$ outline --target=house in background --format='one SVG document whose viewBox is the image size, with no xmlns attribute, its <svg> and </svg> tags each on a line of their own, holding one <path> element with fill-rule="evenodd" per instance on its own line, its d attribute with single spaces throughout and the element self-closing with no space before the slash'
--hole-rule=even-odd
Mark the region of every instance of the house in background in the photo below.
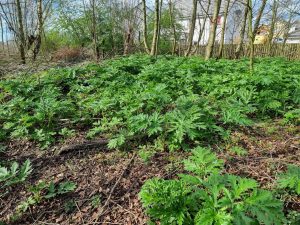
<svg viewBox="0 0 300 225">
<path fill-rule="evenodd" d="M 226 24 L 225 29 L 225 44 L 230 44 L 237 43 L 240 37 L 240 29 L 244 12 L 244 7 L 239 1 L 235 1 L 230 5 Z M 194 34 L 193 41 L 196 44 L 198 40 L 200 31 L 202 27 L 204 27 L 200 45 L 206 45 L 208 41 L 211 22 L 214 6 L 214 1 L 211 0 L 211 4 L 207 12 L 208 5 L 209 0 L 208 0 L 198 2 L 197 9 L 197 16 L 195 30 Z M 189 31 L 189 27 L 192 11 L 193 0 L 178 0 L 177 7 L 181 14 L 181 24 L 183 25 L 184 31 L 181 37 L 182 41 L 188 40 L 187 39 Z M 216 38 L 216 42 L 219 42 L 221 37 L 221 27 L 224 20 L 224 10 L 226 1 L 222 1 L 222 3 L 219 14 L 217 22 Z"/>
<path fill-rule="evenodd" d="M 283 21 L 278 21 L 275 25 L 274 37 L 273 38 L 273 43 L 284 43 L 285 37 L 286 39 L 286 43 L 295 44 L 299 44 L 300 42 L 300 21 L 296 21 L 296 22 L 292 24 L 291 29 L 287 30 L 288 25 L 287 22 Z M 256 35 L 254 44 L 264 44 L 268 43 L 268 38 L 270 31 L 270 26 L 268 25 L 263 24 L 259 27 Z"/>
<path fill-rule="evenodd" d="M 254 44 L 266 44 L 268 42 L 268 38 L 270 31 L 270 26 L 263 24 L 262 25 L 258 27 L 257 32 L 255 36 Z"/>
<path fill-rule="evenodd" d="M 291 29 L 290 29 L 288 34 L 286 43 L 295 43 L 299 44 L 300 42 L 300 20 L 296 21 L 292 26 Z"/>
</svg>

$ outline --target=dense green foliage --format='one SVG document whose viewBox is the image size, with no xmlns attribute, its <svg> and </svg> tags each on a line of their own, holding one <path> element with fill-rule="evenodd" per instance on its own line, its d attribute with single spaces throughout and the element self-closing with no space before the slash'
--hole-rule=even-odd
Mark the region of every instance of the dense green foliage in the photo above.
<svg viewBox="0 0 300 225">
<path fill-rule="evenodd" d="M 220 225 L 233 224 L 238 225 L 263 224 L 270 225 L 281 224 L 285 221 L 283 211 L 283 203 L 273 197 L 272 192 L 258 188 L 258 183 L 254 180 L 231 175 L 221 175 L 222 161 L 218 160 L 215 154 L 206 149 L 199 147 L 193 150 L 193 155 L 188 160 L 184 161 L 185 169 L 192 174 L 181 174 L 179 179 L 175 180 L 152 179 L 147 181 L 144 185 L 140 193 L 140 197 L 148 215 L 154 221 L 158 220 L 163 224 L 173 224 Z"/>
<path fill-rule="evenodd" d="M 279 188 L 285 188 L 293 191 L 300 195 L 300 167 L 298 167 L 294 165 L 288 165 L 288 169 L 286 173 L 280 174 L 278 181 L 278 184 Z"/>
<path fill-rule="evenodd" d="M 4 80 L 0 82 L 0 127 L 0 139 L 4 140 L 8 138 L 27 138 L 37 141 L 45 148 L 58 139 L 74 135 L 74 128 L 80 128 L 86 130 L 89 138 L 100 136 L 108 138 L 110 148 L 120 147 L 130 140 L 139 145 L 141 142 L 160 143 L 165 149 L 174 150 L 196 145 L 203 140 L 207 141 L 227 135 L 231 128 L 235 126 L 246 126 L 251 125 L 253 118 L 284 116 L 286 122 L 299 123 L 300 85 L 300 63 L 286 61 L 282 59 L 275 60 L 263 59 L 258 60 L 254 73 L 249 75 L 247 60 L 231 61 L 227 60 L 207 61 L 197 58 L 159 57 L 154 59 L 148 56 L 137 55 L 108 61 L 100 65 L 89 65 L 81 68 L 57 69 L 33 75 Z"/>
</svg>

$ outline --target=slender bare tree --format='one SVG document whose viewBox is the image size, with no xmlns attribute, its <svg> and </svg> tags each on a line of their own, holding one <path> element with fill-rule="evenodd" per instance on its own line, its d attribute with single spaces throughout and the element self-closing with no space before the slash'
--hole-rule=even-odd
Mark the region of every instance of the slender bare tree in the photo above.
<svg viewBox="0 0 300 225">
<path fill-rule="evenodd" d="M 161 35 L 161 22 L 162 14 L 163 8 L 162 10 L 163 4 L 163 0 L 160 0 L 159 11 L 159 21 L 158 25 L 159 23 L 158 30 L 157 40 L 156 47 L 156 53 L 157 55 L 159 51 L 158 47 L 159 48 L 160 39 Z"/>
<path fill-rule="evenodd" d="M 154 23 L 153 38 L 151 48 L 151 52 L 149 53 L 153 56 L 156 56 L 157 54 L 157 47 L 159 36 L 159 29 L 160 23 L 159 25 L 160 17 L 160 2 L 159 0 L 155 0 L 155 19 Z"/>
<path fill-rule="evenodd" d="M 37 8 L 38 20 L 38 33 L 36 39 L 36 43 L 33 52 L 33 60 L 35 61 L 38 54 L 40 50 L 42 38 L 43 28 L 43 5 L 42 0 L 38 0 Z"/>
<path fill-rule="evenodd" d="M 126 0 L 128 1 L 123 1 L 122 4 L 119 4 L 120 11 L 118 15 L 123 22 L 124 32 L 124 37 L 125 35 L 124 42 L 124 50 L 123 55 L 128 55 L 132 50 L 132 48 L 134 44 L 134 39 L 135 33 L 137 26 L 137 20 L 139 3 L 138 0 Z M 118 1 L 115 2 L 118 3 Z M 117 7 L 118 6 L 114 7 L 117 8 Z M 116 9 L 111 9 L 114 10 Z"/>
<path fill-rule="evenodd" d="M 16 0 L 16 6 L 18 22 L 19 30 L 19 36 L 20 42 L 19 49 L 21 58 L 21 62 L 24 64 L 26 64 L 26 60 L 25 51 L 26 44 L 25 33 L 23 23 L 22 9 L 20 0 Z"/>
<path fill-rule="evenodd" d="M 190 55 L 192 47 L 194 35 L 195 28 L 197 16 L 197 10 L 198 0 L 193 0 L 192 12 L 192 16 L 191 18 L 189 31 L 188 38 L 188 43 L 187 50 L 185 54 L 185 56 L 186 56 Z"/>
<path fill-rule="evenodd" d="M 169 12 L 170 22 L 172 29 L 173 37 L 172 54 L 174 55 L 176 51 L 177 45 L 177 40 L 176 27 L 174 15 L 175 14 L 174 9 L 174 4 L 172 0 L 169 0 L 168 5 L 169 3 Z"/>
<path fill-rule="evenodd" d="M 96 4 L 95 0 L 90 0 L 90 2 L 92 13 L 92 19 L 91 17 L 92 23 L 92 30 L 93 44 L 94 56 L 96 61 L 98 61 L 100 58 L 100 50 L 98 44 L 98 38 L 99 40 L 97 29 L 97 23 L 96 8 Z"/>
<path fill-rule="evenodd" d="M 146 0 L 142 0 L 143 8 L 143 32 L 144 46 L 147 53 L 150 54 L 150 49 L 148 43 L 148 39 L 147 22 L 147 11 Z"/>
<path fill-rule="evenodd" d="M 278 5 L 279 7 L 278 2 L 277 0 L 273 0 L 272 11 L 272 15 L 270 28 L 268 36 L 268 52 L 271 57 L 271 52 L 273 44 L 273 40 L 274 36 L 275 25 L 277 21 L 277 19 Z"/>
<path fill-rule="evenodd" d="M 218 59 L 222 57 L 222 56 L 224 45 L 225 32 L 227 20 L 228 12 L 229 12 L 230 0 L 227 0 L 226 2 L 224 15 L 222 23 L 221 32 L 221 36 L 219 48 L 217 57 Z"/>
<path fill-rule="evenodd" d="M 262 0 L 262 2 L 258 12 L 257 16 L 255 20 L 254 27 L 252 22 L 253 18 L 253 7 L 252 0 L 249 0 L 249 6 L 248 4 L 249 9 L 248 16 L 248 23 L 249 37 L 250 57 L 250 71 L 253 71 L 254 67 L 254 45 L 255 37 L 257 33 L 262 15 L 266 5 L 267 0 Z"/>
<path fill-rule="evenodd" d="M 212 22 L 211 20 L 210 30 L 208 43 L 206 49 L 205 60 L 207 60 L 211 58 L 212 57 L 215 40 L 216 34 L 217 23 L 220 9 L 221 4 L 221 0 L 214 0 L 214 8 Z"/>
<path fill-rule="evenodd" d="M 300 1 L 298 0 L 278 0 L 279 2 L 279 12 L 277 12 L 281 14 L 281 21 L 283 21 L 284 25 L 281 33 L 283 34 L 283 45 L 282 50 L 284 51 L 286 44 L 288 40 L 290 30 L 293 26 L 299 19 L 300 5 Z"/>
<path fill-rule="evenodd" d="M 201 0 L 199 3 L 201 7 L 203 12 L 200 18 L 200 15 L 198 19 L 199 25 L 199 31 L 197 43 L 196 47 L 193 52 L 194 55 L 198 50 L 200 46 L 200 43 L 202 39 L 204 33 L 207 20 L 207 19 L 211 19 L 209 17 L 209 11 L 211 4 L 211 0 L 208 0 L 206 7 L 205 9 L 201 4 Z M 201 23 L 201 19 L 203 20 Z"/>
<path fill-rule="evenodd" d="M 235 52 L 235 57 L 236 59 L 239 58 L 241 53 L 244 41 L 246 28 L 248 15 L 249 7 L 249 0 L 245 0 L 245 6 L 242 23 L 241 22 L 240 36 Z"/>
<path fill-rule="evenodd" d="M 5 52 L 5 48 L 4 33 L 4 28 L 3 21 L 1 16 L 0 14 L 0 19 L 1 33 L 1 42 L 3 53 Z"/>
</svg>

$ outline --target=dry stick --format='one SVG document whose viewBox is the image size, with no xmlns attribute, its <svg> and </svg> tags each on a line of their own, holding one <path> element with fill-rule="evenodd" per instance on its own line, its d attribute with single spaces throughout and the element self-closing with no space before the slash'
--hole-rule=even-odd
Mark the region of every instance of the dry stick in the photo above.
<svg viewBox="0 0 300 225">
<path fill-rule="evenodd" d="M 98 222 L 93 222 L 90 224 L 99 224 L 97 225 L 101 224 L 105 224 L 118 225 L 124 225 L 122 223 L 118 223 L 108 222 L 100 222 L 102 223 Z"/>
<path fill-rule="evenodd" d="M 85 150 L 95 148 L 105 147 L 108 143 L 109 141 L 106 139 L 97 139 L 95 140 L 78 144 L 75 144 L 64 146 L 55 152 L 56 155 L 60 155 L 64 153 L 67 153 L 73 151 Z"/>
<path fill-rule="evenodd" d="M 78 211 L 79 211 L 82 223 L 85 224 L 85 222 L 83 218 L 83 215 L 76 201 L 75 200 L 75 204 L 76 206 Z"/>
<path fill-rule="evenodd" d="M 110 201 L 114 203 L 118 206 L 118 207 L 122 209 L 133 216 L 136 217 L 136 216 L 137 215 L 132 212 L 126 209 L 122 206 L 116 202 L 112 200 Z"/>
<path fill-rule="evenodd" d="M 106 206 L 108 205 L 114 191 L 116 187 L 119 183 L 120 181 L 123 177 L 125 173 L 131 164 L 134 160 L 135 156 L 136 158 L 136 154 L 135 152 L 125 168 L 120 176 L 116 182 L 111 190 L 109 195 L 103 206 L 104 207 L 101 207 L 97 216 L 97 218 L 95 222 L 98 222 L 99 218 L 103 215 L 103 212 Z"/>
<path fill-rule="evenodd" d="M 35 224 L 38 223 L 36 224 L 47 225 L 60 225 L 58 223 L 54 223 L 46 222 L 37 220 L 33 223 Z"/>
</svg>

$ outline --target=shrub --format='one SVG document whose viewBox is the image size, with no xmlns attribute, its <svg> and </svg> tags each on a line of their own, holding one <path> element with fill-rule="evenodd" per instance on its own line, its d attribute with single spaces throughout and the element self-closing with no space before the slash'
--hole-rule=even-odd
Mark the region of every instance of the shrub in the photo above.
<svg viewBox="0 0 300 225">
<path fill-rule="evenodd" d="M 79 60 L 83 58 L 83 51 L 81 48 L 69 47 L 63 47 L 61 48 L 60 48 L 53 53 L 52 57 L 54 61 L 55 61 L 74 62 Z"/>
</svg>

